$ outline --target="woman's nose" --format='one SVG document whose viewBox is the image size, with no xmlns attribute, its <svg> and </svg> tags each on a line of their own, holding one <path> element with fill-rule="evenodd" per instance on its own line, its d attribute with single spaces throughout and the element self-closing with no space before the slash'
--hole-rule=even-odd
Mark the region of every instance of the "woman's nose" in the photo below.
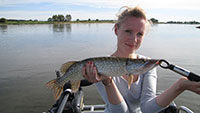
<svg viewBox="0 0 200 113">
<path fill-rule="evenodd" d="M 131 40 L 136 42 L 137 40 L 137 36 L 135 34 L 131 34 L 133 35 L 130 37 Z"/>
</svg>

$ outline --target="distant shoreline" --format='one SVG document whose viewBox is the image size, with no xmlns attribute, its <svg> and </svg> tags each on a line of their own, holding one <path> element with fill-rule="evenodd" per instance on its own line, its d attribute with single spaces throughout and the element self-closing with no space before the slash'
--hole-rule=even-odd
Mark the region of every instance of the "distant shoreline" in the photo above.
<svg viewBox="0 0 200 113">
<path fill-rule="evenodd" d="M 4 23 L 0 23 L 0 25 L 14 25 L 29 24 L 65 24 L 80 23 L 115 23 L 115 20 L 104 20 L 94 21 L 90 21 L 84 20 L 86 21 L 75 21 L 65 22 L 61 22 L 45 21 L 7 21 Z M 152 23 L 155 24 L 189 24 L 196 25 L 200 24 L 199 22 L 192 21 L 188 22 L 182 22 L 170 21 L 168 22 L 162 22 Z"/>
<path fill-rule="evenodd" d="M 60 22 L 46 21 L 8 21 L 4 23 L 0 23 L 0 25 L 13 25 L 28 24 L 65 24 L 80 23 L 113 23 L 116 21 L 112 20 L 108 20 L 104 21 L 76 21 L 64 22 Z"/>
</svg>

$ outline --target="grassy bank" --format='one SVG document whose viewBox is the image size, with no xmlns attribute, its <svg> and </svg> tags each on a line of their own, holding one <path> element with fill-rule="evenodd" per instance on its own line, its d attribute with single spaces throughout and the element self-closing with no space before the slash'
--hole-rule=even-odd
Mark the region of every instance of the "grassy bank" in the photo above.
<svg viewBox="0 0 200 113">
<path fill-rule="evenodd" d="M 51 24 L 51 22 L 43 21 L 8 21 L 4 23 L 0 23 L 0 25 L 11 25 L 14 24 L 12 25 L 26 24 Z"/>
<path fill-rule="evenodd" d="M 63 22 L 57 22 L 43 21 L 7 21 L 4 23 L 0 23 L 0 25 L 13 25 L 28 24 L 63 24 L 78 23 L 112 23 L 115 21 L 111 20 L 106 20 L 108 21 L 77 21 Z"/>
<path fill-rule="evenodd" d="M 0 23 L 0 25 L 13 25 L 28 24 L 64 24 L 79 23 L 113 23 L 116 21 L 114 20 L 101 20 L 97 21 L 93 20 L 95 21 L 91 20 L 93 21 L 81 20 L 80 21 L 76 21 L 64 22 L 60 22 L 46 21 L 7 21 L 3 23 Z M 183 23 L 173 22 L 160 22 L 156 23 L 153 24 L 157 24 L 200 24 L 200 23 L 185 22 L 184 23 L 182 22 Z"/>
</svg>

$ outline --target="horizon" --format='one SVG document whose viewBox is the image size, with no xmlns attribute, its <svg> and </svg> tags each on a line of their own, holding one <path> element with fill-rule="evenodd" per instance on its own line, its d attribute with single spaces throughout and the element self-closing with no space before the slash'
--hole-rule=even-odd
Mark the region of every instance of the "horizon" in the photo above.
<svg viewBox="0 0 200 113">
<path fill-rule="evenodd" d="M 45 20 L 31 19 L 13 19 L 5 18 L 6 20 L 13 21 L 42 21 L 40 22 L 44 21 L 44 22 L 49 20 Z M 200 21 L 192 20 L 194 21 L 178 21 L 170 20 L 165 22 L 161 21 L 158 20 L 159 23 L 163 23 L 172 22 L 184 22 L 182 23 L 187 22 L 185 23 L 192 22 L 196 22 L 200 23 Z M 115 21 L 117 20 L 105 19 L 98 19 L 98 21 Z M 82 20 L 78 20 L 80 21 L 88 21 L 88 19 L 84 19 Z M 96 19 L 92 19 L 89 21 L 96 21 Z M 76 20 L 71 20 L 71 22 L 73 22 L 78 21 Z M 0 18 L 1 20 L 1 16 Z M 155 17 L 154 19 L 156 19 Z M 150 20 L 149 18 L 148 20 Z M 60 22 L 62 22 L 61 20 Z M 89 19 L 90 19 L 90 18 L 89 17 Z M 152 19 L 152 18 L 151 17 L 151 19 Z M 59 21 L 58 20 L 58 22 L 59 22 Z M 65 21 L 64 20 L 64 22 L 65 22 Z"/>
<path fill-rule="evenodd" d="M 144 9 L 146 13 L 148 19 L 153 18 L 157 19 L 161 22 L 174 21 L 196 21 L 200 22 L 200 15 L 197 14 L 200 12 L 200 1 L 196 0 L 185 1 L 177 0 L 171 1 L 163 0 L 165 1 L 153 0 L 149 1 L 141 0 L 95 0 L 97 1 L 89 0 L 75 0 L 77 1 L 61 0 L 56 1 L 50 0 L 36 0 L 38 1 L 30 0 L 29 1 L 23 0 L 14 1 L 8 0 L 1 0 L 0 3 L 0 18 L 30 20 L 30 19 L 34 20 L 36 19 L 40 21 L 45 21 L 50 17 L 54 15 L 62 14 L 63 15 L 70 14 L 72 17 L 72 21 L 75 21 L 77 19 L 84 20 L 88 20 L 89 18 L 92 20 L 98 19 L 101 20 L 115 20 L 117 19 L 116 14 L 119 13 L 119 9 L 123 6 L 129 6 L 133 7 L 138 6 Z"/>
</svg>

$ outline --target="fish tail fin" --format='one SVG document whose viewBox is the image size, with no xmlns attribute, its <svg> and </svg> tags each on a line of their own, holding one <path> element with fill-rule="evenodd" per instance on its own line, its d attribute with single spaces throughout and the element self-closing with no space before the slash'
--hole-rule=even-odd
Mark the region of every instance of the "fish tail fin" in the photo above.
<svg viewBox="0 0 200 113">
<path fill-rule="evenodd" d="M 53 89 L 54 91 L 54 96 L 57 100 L 59 98 L 63 91 L 63 86 L 62 86 L 58 84 L 57 85 L 56 79 L 50 81 L 46 84 L 49 89 Z"/>
<path fill-rule="evenodd" d="M 69 67 L 78 62 L 79 61 L 72 61 L 62 64 L 61 69 L 60 67 L 60 71 L 63 75 L 69 68 Z M 77 92 L 79 90 L 80 84 L 80 80 L 70 80 L 71 88 L 72 92 Z"/>
<path fill-rule="evenodd" d="M 62 93 L 63 91 L 64 85 L 59 83 L 60 82 L 56 82 L 58 81 L 56 80 L 60 78 L 60 74 L 59 71 L 56 71 L 56 74 L 58 78 L 50 81 L 46 84 L 49 89 L 53 89 L 54 91 L 54 95 L 56 99 L 58 99 Z M 61 66 L 60 70 L 61 74 L 65 74 L 66 72 L 69 68 L 71 66 L 75 63 L 77 62 L 75 61 L 72 61 L 65 63 Z M 73 81 L 71 82 L 70 80 L 71 85 L 72 89 L 71 87 L 72 91 L 77 92 L 80 86 L 80 81 Z M 67 79 L 67 77 L 64 82 L 69 80 Z M 62 81 L 63 83 L 63 80 Z"/>
</svg>

